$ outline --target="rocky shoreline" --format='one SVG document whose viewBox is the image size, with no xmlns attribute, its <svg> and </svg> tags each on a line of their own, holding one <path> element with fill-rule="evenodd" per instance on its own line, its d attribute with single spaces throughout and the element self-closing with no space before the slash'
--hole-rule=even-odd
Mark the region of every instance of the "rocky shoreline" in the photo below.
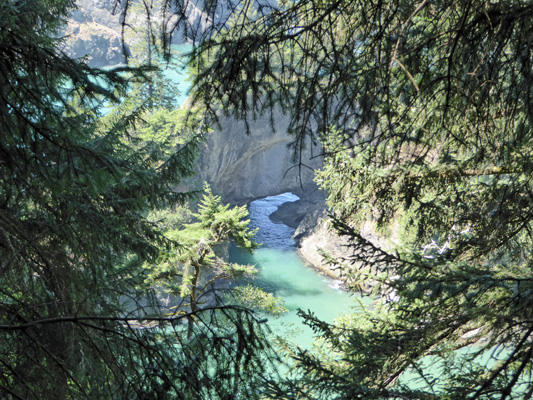
<svg viewBox="0 0 533 400">
<path fill-rule="evenodd" d="M 123 37 L 123 3 L 116 4 L 113 0 L 76 0 L 77 7 L 65 25 L 60 35 L 63 39 L 63 51 L 70 57 L 75 59 L 84 58 L 90 67 L 107 67 L 119 65 L 125 63 L 127 57 L 131 56 L 131 47 L 142 43 L 141 37 L 145 36 L 146 23 L 146 17 L 143 11 L 137 11 L 133 8 L 128 9 L 128 16 L 126 37 Z M 185 11 L 189 26 L 202 31 L 206 29 L 208 24 L 208 19 L 193 2 L 187 2 Z M 172 44 L 192 43 L 192 37 L 186 37 L 185 29 L 181 28 L 172 33 Z M 163 23 L 161 14 L 157 13 L 152 16 L 152 22 L 155 27 Z"/>
<path fill-rule="evenodd" d="M 327 216 L 325 209 L 325 197 L 314 182 L 314 170 L 322 167 L 319 148 L 308 148 L 300 161 L 310 168 L 295 168 L 293 157 L 287 147 L 294 140 L 286 132 L 290 117 L 281 110 L 276 109 L 273 116 L 275 123 L 272 128 L 269 115 L 250 122 L 248 132 L 244 122 L 229 118 L 221 118 L 219 129 L 208 136 L 205 146 L 200 152 L 196 169 L 197 175 L 195 179 L 200 182 L 208 181 L 222 197 L 224 202 L 232 204 L 245 204 L 255 199 L 291 191 L 302 199 L 284 204 L 270 216 L 273 221 L 283 223 L 295 229 L 294 238 L 297 244 L 299 254 L 308 265 L 335 279 L 339 279 L 339 273 L 324 261 L 319 249 L 326 251 L 337 257 L 343 254 L 344 241 L 328 229 Z M 123 50 L 129 51 L 127 46 L 123 48 L 119 10 L 113 13 L 113 3 L 108 0 L 77 0 L 78 7 L 64 28 L 65 42 L 65 52 L 73 58 L 86 57 L 89 65 L 100 67 L 119 64 L 124 61 Z M 201 24 L 201 12 L 191 3 L 189 13 L 191 24 Z M 132 14 L 132 20 L 141 27 L 143 19 Z M 174 39 L 179 39 L 181 35 L 176 34 Z"/>
<path fill-rule="evenodd" d="M 340 279 L 340 274 L 338 269 L 324 261 L 321 251 L 329 253 L 334 257 L 342 257 L 345 253 L 346 240 L 338 236 L 328 227 L 329 223 L 329 219 L 324 204 L 323 194 L 320 192 L 320 197 L 316 197 L 312 200 L 306 199 L 285 203 L 280 206 L 275 212 L 270 215 L 270 219 L 276 223 L 283 223 L 295 229 L 294 238 L 295 239 L 299 254 L 306 264 L 333 279 Z"/>
</svg>

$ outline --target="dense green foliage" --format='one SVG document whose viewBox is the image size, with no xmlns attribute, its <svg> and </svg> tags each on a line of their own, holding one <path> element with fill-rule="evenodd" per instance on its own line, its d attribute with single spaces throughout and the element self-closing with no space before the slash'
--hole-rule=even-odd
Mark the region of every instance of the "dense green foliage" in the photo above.
<svg viewBox="0 0 533 400">
<path fill-rule="evenodd" d="M 406 1 L 313 0 L 309 1 L 281 1 L 277 7 L 261 7 L 260 2 L 242 2 L 243 10 L 229 27 L 197 47 L 196 99 L 237 117 L 250 118 L 278 107 L 290 114 L 296 152 L 317 139 L 325 145 L 326 165 L 317 180 L 328 192 L 337 230 L 350 239 L 352 253 L 342 264 L 342 273 L 354 290 L 371 287 L 378 300 L 374 310 L 333 327 L 306 316 L 307 321 L 329 342 L 333 351 L 327 358 L 294 352 L 303 373 L 301 396 L 324 398 L 485 398 L 530 398 L 533 392 L 533 324 L 531 320 L 533 198 L 531 150 L 533 111 L 533 3 L 521 0 L 491 1 L 476 0 Z"/>
<path fill-rule="evenodd" d="M 141 80 L 154 68 L 101 71 L 64 57 L 57 49 L 57 29 L 74 5 L 68 0 L 1 1 L 0 5 L 0 389 L 6 398 L 223 398 L 434 399 L 521 399 L 533 396 L 532 218 L 531 151 L 533 107 L 533 4 L 527 0 L 358 1 L 354 0 L 267 1 L 204 1 L 206 27 L 201 31 L 188 20 L 188 1 L 164 0 L 160 43 L 167 47 L 170 33 L 179 27 L 189 37 L 203 38 L 193 51 L 195 101 L 203 103 L 202 112 L 216 119 L 219 111 L 246 119 L 278 107 L 290 114 L 295 154 L 311 142 L 322 141 L 327 161 L 317 180 L 327 191 L 336 229 L 350 240 L 351 255 L 336 261 L 352 290 L 370 290 L 376 299 L 373 309 L 330 325 L 301 313 L 325 343 L 321 353 L 290 349 L 298 376 L 283 391 L 271 377 L 271 353 L 253 313 L 238 306 L 216 306 L 189 311 L 162 307 L 146 279 L 161 278 L 163 261 L 172 260 L 180 291 L 193 307 L 200 289 L 184 265 L 205 265 L 218 239 L 231 236 L 246 247 L 254 248 L 246 229 L 240 210 L 229 210 L 208 193 L 193 225 L 156 224 L 149 215 L 183 204 L 189 195 L 176 189 L 190 175 L 199 137 L 205 126 L 197 117 L 183 121 L 180 114 L 151 108 L 173 106 L 151 86 L 141 86 L 137 98 L 127 98 L 128 80 Z M 112 100 L 119 105 L 104 117 L 99 105 Z M 120 5 L 126 28 L 129 1 Z M 186 251 L 171 254 L 182 242 Z"/>
<path fill-rule="evenodd" d="M 230 207 L 222 204 L 220 196 L 214 195 L 209 186 L 205 184 L 204 189 L 205 193 L 199 205 L 199 212 L 192 215 L 197 222 L 179 225 L 173 229 L 169 228 L 165 235 L 177 244 L 177 248 L 166 253 L 151 269 L 147 279 L 151 285 L 158 284 L 162 286 L 165 292 L 183 300 L 177 308 L 184 315 L 186 310 L 190 310 L 188 335 L 192 337 L 196 313 L 208 303 L 217 300 L 221 302 L 225 296 L 241 304 L 277 315 L 284 311 L 279 299 L 275 299 L 272 294 L 264 292 L 260 289 L 246 286 L 234 291 L 222 290 L 228 294 L 220 293 L 215 285 L 219 280 L 234 281 L 256 274 L 258 270 L 252 265 L 242 265 L 228 262 L 224 250 L 231 240 L 240 248 L 252 253 L 259 245 L 254 240 L 255 230 L 249 230 L 248 209 L 244 206 Z"/>
<path fill-rule="evenodd" d="M 51 0 L 0 1 L 0 397 L 8 399 L 223 398 L 259 398 L 270 373 L 264 369 L 268 346 L 255 316 L 243 307 L 218 305 L 186 315 L 162 306 L 153 289 L 146 286 L 147 266 L 159 261 L 161 255 L 177 246 L 147 215 L 182 204 L 191 197 L 178 187 L 192 172 L 193 163 L 204 127 L 193 117 L 180 122 L 180 113 L 149 108 L 158 104 L 147 97 L 128 97 L 129 81 L 139 83 L 152 68 L 121 68 L 110 71 L 91 69 L 82 62 L 69 59 L 58 50 L 57 30 L 73 7 L 73 1 Z M 187 333 L 187 317 L 195 317 L 194 334 Z"/>
</svg>

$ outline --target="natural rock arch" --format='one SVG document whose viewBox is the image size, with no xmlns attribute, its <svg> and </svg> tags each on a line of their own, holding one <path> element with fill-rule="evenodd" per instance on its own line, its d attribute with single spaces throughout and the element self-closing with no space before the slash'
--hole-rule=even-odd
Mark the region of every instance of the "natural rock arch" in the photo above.
<svg viewBox="0 0 533 400">
<path fill-rule="evenodd" d="M 208 137 L 206 144 L 199 155 L 198 174 L 201 179 L 206 180 L 222 195 L 224 201 L 233 204 L 244 204 L 256 199 L 288 192 L 292 192 L 304 200 L 313 201 L 318 195 L 317 185 L 313 182 L 314 170 L 322 166 L 322 159 L 319 155 L 319 149 L 308 147 L 302 155 L 302 163 L 306 165 L 300 168 L 293 159 L 293 151 L 287 147 L 293 139 L 286 133 L 289 118 L 278 111 L 274 116 L 274 133 L 268 115 L 249 122 L 250 134 L 247 134 L 244 122 L 233 119 L 220 119 L 220 127 Z"/>
<path fill-rule="evenodd" d="M 296 229 L 295 237 L 300 253 L 306 262 L 334 277 L 338 277 L 338 273 L 330 270 L 323 260 L 319 248 L 329 251 L 336 256 L 342 254 L 344 242 L 327 228 L 327 217 L 324 194 L 313 181 L 314 171 L 308 168 L 294 167 L 295 163 L 288 145 L 293 139 L 286 134 L 289 118 L 278 111 L 274 114 L 275 128 L 273 133 L 269 117 L 263 117 L 250 122 L 250 135 L 246 134 L 245 123 L 232 119 L 220 119 L 221 127 L 211 134 L 199 156 L 198 177 L 209 182 L 225 202 L 233 204 L 244 204 L 260 198 L 291 192 L 302 199 L 296 203 L 285 203 L 271 218 L 277 222 L 282 222 Z M 315 170 L 322 166 L 322 157 L 317 155 L 321 152 L 316 148 L 307 148 L 301 161 Z"/>
</svg>

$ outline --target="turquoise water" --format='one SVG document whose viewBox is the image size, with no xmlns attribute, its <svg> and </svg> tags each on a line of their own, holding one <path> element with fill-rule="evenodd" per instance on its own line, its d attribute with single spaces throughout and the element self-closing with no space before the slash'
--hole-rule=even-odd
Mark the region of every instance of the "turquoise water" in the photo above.
<svg viewBox="0 0 533 400">
<path fill-rule="evenodd" d="M 191 86 L 185 66 L 189 53 L 192 49 L 192 45 L 186 44 L 182 44 L 178 45 L 172 45 L 172 50 L 175 55 L 172 60 L 178 64 L 178 68 L 163 68 L 163 72 L 166 77 L 174 82 L 178 87 L 180 93 L 177 99 L 177 105 L 179 106 L 183 104 L 188 97 Z"/>
<path fill-rule="evenodd" d="M 339 283 L 320 274 L 315 270 L 305 265 L 298 255 L 292 235 L 294 230 L 283 224 L 275 224 L 267 217 L 284 202 L 298 200 L 297 196 L 288 193 L 278 196 L 269 197 L 252 202 L 249 207 L 252 228 L 258 227 L 257 241 L 264 244 L 253 256 L 242 252 L 234 246 L 230 251 L 230 261 L 254 264 L 260 269 L 260 273 L 253 283 L 276 296 L 282 297 L 289 312 L 278 318 L 269 317 L 268 324 L 273 333 L 304 348 L 310 348 L 314 340 L 314 335 L 310 328 L 304 325 L 301 318 L 297 314 L 297 309 L 310 310 L 321 320 L 331 323 L 339 314 L 358 312 L 360 299 L 351 295 L 339 288 Z M 437 357 L 431 356 L 421 361 L 424 373 L 438 378 L 443 364 Z M 400 381 L 414 389 L 429 390 L 429 386 L 413 371 L 406 371 Z M 490 351 L 476 358 L 476 362 L 490 368 L 499 359 L 505 358 L 505 353 L 494 354 Z M 475 346 L 458 350 L 457 355 L 463 355 L 475 351 Z M 437 381 L 433 389 L 437 394 L 445 382 Z M 367 306 L 371 299 L 362 299 Z"/>
<path fill-rule="evenodd" d="M 305 265 L 299 256 L 292 235 L 295 230 L 283 224 L 273 223 L 268 216 L 278 208 L 284 202 L 298 200 L 297 196 L 287 193 L 282 195 L 270 197 L 252 202 L 249 207 L 251 223 L 251 227 L 260 227 L 256 240 L 264 245 L 252 255 L 240 251 L 234 247 L 230 250 L 230 261 L 243 263 L 254 264 L 260 271 L 258 276 L 253 280 L 253 284 L 278 297 L 282 297 L 289 312 L 278 318 L 269 317 L 269 326 L 274 334 L 278 334 L 303 347 L 309 347 L 313 340 L 313 334 L 310 328 L 304 325 L 301 318 L 297 317 L 297 310 L 311 311 L 319 318 L 327 322 L 332 322 L 340 314 L 353 312 L 358 307 L 358 300 L 340 288 L 340 282 L 331 279 L 320 274 L 315 270 Z"/>
<path fill-rule="evenodd" d="M 285 225 L 273 223 L 268 216 L 285 202 L 298 200 L 298 197 L 290 193 L 253 201 L 249 207 L 251 223 L 251 228 L 259 227 L 256 240 L 264 245 L 252 255 L 240 251 L 234 246 L 230 252 L 230 261 L 256 265 L 260 272 L 253 284 L 278 297 L 282 297 L 289 312 L 278 318 L 269 317 L 269 325 L 273 332 L 293 341 L 300 346 L 309 347 L 313 340 L 312 330 L 302 323 L 302 319 L 297 316 L 297 309 L 309 310 L 325 322 L 332 322 L 339 314 L 352 312 L 358 304 L 358 300 L 340 289 L 340 282 L 332 280 L 320 274 L 315 270 L 305 265 L 299 256 L 292 236 L 295 230 Z M 180 91 L 178 104 L 182 104 L 188 96 L 190 85 L 185 68 L 166 68 L 164 74 L 178 84 Z M 173 45 L 173 51 L 178 53 L 178 62 L 184 65 L 188 53 L 192 49 L 192 45 Z"/>
<path fill-rule="evenodd" d="M 295 230 L 283 224 L 273 223 L 268 216 L 284 203 L 298 200 L 298 197 L 290 193 L 280 195 L 254 201 L 249 205 L 251 228 L 259 227 L 256 239 L 263 246 L 252 255 L 239 251 L 235 246 L 230 249 L 230 261 L 246 264 L 254 264 L 260 271 L 253 284 L 278 297 L 282 297 L 289 312 L 278 318 L 269 317 L 269 326 L 273 332 L 293 341 L 300 346 L 309 347 L 313 340 L 312 330 L 303 324 L 301 318 L 297 316 L 297 309 L 312 311 L 318 318 L 331 323 L 339 314 L 353 312 L 359 301 L 340 288 L 340 282 L 328 278 L 320 274 L 315 270 L 305 265 L 299 256 L 292 236 Z M 168 69 L 164 70 L 167 77 L 177 83 L 181 93 L 178 104 L 182 104 L 186 99 L 190 89 L 186 69 Z M 192 45 L 173 45 L 173 50 L 180 53 L 184 61 Z"/>
<path fill-rule="evenodd" d="M 164 76 L 175 84 L 176 84 L 179 91 L 179 95 L 176 100 L 177 107 L 181 106 L 186 100 L 190 92 L 191 85 L 188 72 L 186 66 L 189 54 L 192 49 L 192 45 L 188 44 L 182 44 L 178 45 L 172 45 L 172 49 L 173 55 L 170 65 L 166 65 L 161 57 L 160 62 L 160 67 Z M 110 111 L 110 106 L 105 106 L 101 113 L 106 114 Z M 104 70 L 111 70 L 117 67 L 117 65 L 112 65 L 114 66 L 103 67 Z M 96 80 L 97 83 L 105 85 L 103 81 Z"/>
</svg>

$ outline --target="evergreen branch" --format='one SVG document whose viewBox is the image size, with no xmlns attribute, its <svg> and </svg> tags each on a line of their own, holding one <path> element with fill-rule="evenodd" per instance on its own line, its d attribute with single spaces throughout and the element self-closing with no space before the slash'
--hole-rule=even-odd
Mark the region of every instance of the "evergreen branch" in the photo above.
<svg viewBox="0 0 533 400">
<path fill-rule="evenodd" d="M 501 364 L 481 386 L 473 395 L 472 400 L 479 398 L 480 395 L 482 395 L 484 390 L 490 387 L 497 377 L 504 371 L 515 361 L 515 357 L 522 349 L 533 332 L 533 325 L 531 325 L 527 332 L 523 336 L 519 343 L 514 348 L 512 353 L 508 356 L 505 362 Z M 528 351 L 529 359 L 533 350 L 533 346 L 530 345 Z M 503 399 L 509 395 L 504 393 L 502 399 Z"/>
<path fill-rule="evenodd" d="M 123 322 L 127 323 L 134 322 L 140 323 L 149 322 L 164 322 L 175 323 L 180 320 L 185 319 L 198 314 L 209 311 L 226 310 L 230 309 L 245 312 L 249 312 L 248 308 L 236 306 L 215 306 L 211 307 L 207 307 L 193 312 L 185 313 L 172 317 L 149 317 L 151 316 L 135 317 L 87 316 L 57 317 L 51 318 L 45 318 L 20 324 L 0 324 L 0 330 L 5 331 L 10 331 L 25 330 L 31 328 L 49 324 L 76 323 L 87 321 L 118 322 Z"/>
<path fill-rule="evenodd" d="M 414 174 L 408 173 L 406 177 L 409 179 L 417 178 L 415 179 L 437 178 L 441 179 L 461 177 L 471 177 L 488 176 L 511 175 L 524 174 L 526 170 L 513 169 L 509 167 L 491 167 L 493 168 L 477 169 L 467 169 L 465 170 L 453 168 L 430 171 L 426 173 L 418 173 Z"/>
</svg>

